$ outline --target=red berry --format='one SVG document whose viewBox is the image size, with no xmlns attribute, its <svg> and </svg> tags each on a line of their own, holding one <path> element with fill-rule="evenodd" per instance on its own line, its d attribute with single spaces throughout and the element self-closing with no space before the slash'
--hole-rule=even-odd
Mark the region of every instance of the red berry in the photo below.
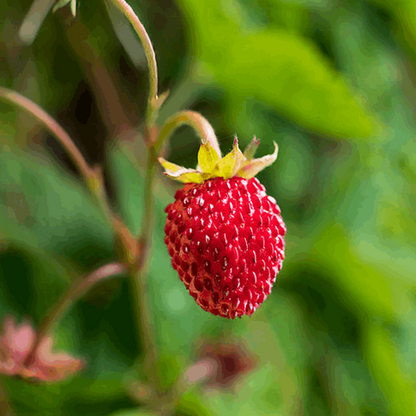
<svg viewBox="0 0 416 416">
<path fill-rule="evenodd" d="M 217 177 L 209 179 L 199 184 L 187 184 L 175 194 L 175 202 L 166 207 L 167 219 L 165 229 L 166 235 L 165 240 L 173 265 L 191 295 L 203 309 L 217 315 L 233 319 L 244 314 L 251 315 L 268 296 L 278 273 L 281 269 L 284 256 L 284 237 L 286 229 L 275 200 L 267 195 L 264 188 L 256 178 L 246 179 L 236 176 L 228 179 Z"/>
</svg>

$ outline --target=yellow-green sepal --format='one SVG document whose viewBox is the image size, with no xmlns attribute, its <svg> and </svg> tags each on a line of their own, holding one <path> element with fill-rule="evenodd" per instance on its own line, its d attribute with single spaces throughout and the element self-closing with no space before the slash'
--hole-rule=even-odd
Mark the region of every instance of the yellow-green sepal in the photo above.
<svg viewBox="0 0 416 416">
<path fill-rule="evenodd" d="M 175 175 L 166 175 L 168 176 L 173 179 L 174 179 L 183 183 L 201 183 L 210 178 L 209 174 L 199 172 L 195 170 L 196 171 L 187 170 L 189 169 L 183 169 L 186 170 L 182 173 L 178 173 Z"/>
<path fill-rule="evenodd" d="M 245 158 L 243 154 L 239 148 L 237 139 L 235 137 L 232 151 L 219 160 L 212 172 L 214 177 L 223 177 L 224 179 L 228 179 L 236 175 L 237 173 L 244 164 Z"/>
<path fill-rule="evenodd" d="M 161 156 L 158 160 L 160 164 L 164 167 L 165 171 L 164 174 L 175 180 L 185 183 L 200 183 L 207 179 L 207 174 L 204 173 L 197 170 L 192 169 L 188 169 L 167 161 L 163 158 Z"/>
<path fill-rule="evenodd" d="M 161 157 L 159 157 L 158 160 L 165 170 L 165 173 L 170 176 L 172 174 L 174 174 L 179 171 L 185 168 L 170 162 Z"/>
<path fill-rule="evenodd" d="M 218 153 L 209 142 L 202 143 L 198 153 L 198 165 L 196 169 L 188 169 L 159 158 L 159 161 L 165 169 L 165 174 L 171 178 L 184 183 L 201 183 L 211 178 L 220 177 L 227 179 L 237 176 L 242 178 L 249 179 L 253 177 L 264 168 L 270 165 L 277 159 L 278 147 L 274 142 L 275 149 L 273 154 L 256 159 L 252 158 L 260 142 L 255 137 L 242 154 L 239 147 L 237 138 L 235 138 L 232 151 L 220 159 Z"/>
<path fill-rule="evenodd" d="M 246 148 L 245 147 L 244 154 L 245 158 L 249 161 L 253 159 L 259 145 L 260 141 L 260 140 L 255 137 L 253 139 Z"/>
<path fill-rule="evenodd" d="M 260 158 L 256 159 L 248 160 L 241 168 L 237 173 L 237 176 L 247 179 L 249 179 L 257 175 L 260 171 L 269 166 L 277 159 L 278 150 L 278 146 L 276 142 L 274 142 L 275 148 L 273 154 L 264 156 Z"/>
<path fill-rule="evenodd" d="M 200 169 L 204 172 L 212 172 L 219 161 L 220 157 L 217 152 L 208 140 L 206 143 L 202 143 L 199 150 L 198 155 L 198 164 Z"/>
</svg>

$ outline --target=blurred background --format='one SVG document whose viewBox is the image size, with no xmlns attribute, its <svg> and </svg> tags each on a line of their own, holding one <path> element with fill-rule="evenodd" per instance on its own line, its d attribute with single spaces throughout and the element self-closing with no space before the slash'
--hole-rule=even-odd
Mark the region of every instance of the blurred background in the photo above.
<svg viewBox="0 0 416 416">
<path fill-rule="evenodd" d="M 416 414 L 416 258 L 416 160 L 415 127 L 416 2 L 380 0 L 128 0 L 147 29 L 155 47 L 159 70 L 159 92 L 171 91 L 159 117 L 159 124 L 176 111 L 188 108 L 201 112 L 213 125 L 224 153 L 230 150 L 235 133 L 244 147 L 255 135 L 261 139 L 259 155 L 272 153 L 274 140 L 279 144 L 278 162 L 257 176 L 280 205 L 287 227 L 286 258 L 271 296 L 252 317 L 231 321 L 208 314 L 194 303 L 173 269 L 163 241 L 164 207 L 171 202 L 177 185 L 165 179 L 159 170 L 156 186 L 156 225 L 148 280 L 154 327 L 162 354 L 158 369 L 163 389 L 169 389 L 182 371 L 203 356 L 221 356 L 218 378 L 188 391 L 179 402 L 175 415 L 392 416 Z M 52 13 L 50 1 L 4 0 L 0 2 L 0 85 L 15 90 L 39 104 L 63 125 L 91 164 L 104 164 L 110 201 L 135 233 L 140 231 L 143 208 L 143 178 L 146 167 L 141 125 L 147 97 L 147 66 L 142 48 L 122 16 L 99 0 L 77 1 L 75 18 L 69 4 Z M 117 259 L 110 228 L 61 146 L 29 115 L 0 102 L 0 316 L 30 317 L 36 325 L 75 278 Z M 71 309 L 56 330 L 57 347 L 89 360 L 87 370 L 70 380 L 55 385 L 39 385 L 15 379 L 3 379 L 16 415 L 149 415 L 134 407 L 144 402 L 135 379 L 146 380 L 136 360 L 140 349 L 135 332 L 132 304 L 127 279 L 114 279 L 97 286 Z M 194 168 L 199 141 L 190 128 L 183 127 L 173 137 L 166 155 L 171 161 Z"/>
</svg>

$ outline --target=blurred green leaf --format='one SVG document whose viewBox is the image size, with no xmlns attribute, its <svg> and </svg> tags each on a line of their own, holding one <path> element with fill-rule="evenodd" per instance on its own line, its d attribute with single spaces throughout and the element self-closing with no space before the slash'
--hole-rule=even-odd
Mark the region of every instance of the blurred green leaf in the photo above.
<svg viewBox="0 0 416 416">
<path fill-rule="evenodd" d="M 396 18 L 398 23 L 397 25 L 396 32 L 400 40 L 414 61 L 416 58 L 415 52 L 416 40 L 416 3 L 411 0 L 396 0 L 392 1 L 386 0 L 367 0 L 368 2 L 381 7 L 390 12 Z"/>
<path fill-rule="evenodd" d="M 204 396 L 204 400 L 209 406 L 215 410 L 215 414 L 223 416 L 243 416 L 266 415 L 272 413 L 284 416 L 290 416 L 290 413 L 286 411 L 282 405 L 280 388 L 273 376 L 272 368 L 270 364 L 264 366 L 251 374 L 244 379 L 244 383 L 238 384 L 238 393 L 218 394 L 221 391 L 211 391 L 207 390 Z"/>
<path fill-rule="evenodd" d="M 185 367 L 183 361 L 179 356 L 171 354 L 168 350 L 160 353 L 158 362 L 156 368 L 157 375 L 159 380 L 160 386 L 163 390 L 168 391 L 172 388 L 174 384 L 180 376 L 183 371 Z"/>
<path fill-rule="evenodd" d="M 56 250 L 57 253 L 69 258 L 76 258 L 90 264 L 102 254 L 109 254 L 112 250 L 112 235 L 111 226 L 106 221 L 104 216 L 82 184 L 76 181 L 61 170 L 49 159 L 43 155 L 35 155 L 4 145 L 0 151 L 0 161 L 2 168 L 0 172 L 0 226 L 4 235 L 15 241 L 26 242 L 24 235 L 28 233 L 36 237 L 37 241 L 33 241 L 34 246 Z M 92 241 L 96 246 L 89 253 L 87 247 Z"/>
<path fill-rule="evenodd" d="M 380 322 L 369 322 L 363 333 L 365 338 L 363 344 L 365 357 L 367 362 L 389 403 L 389 415 L 395 416 L 408 415 L 415 415 L 416 409 L 415 380 L 401 371 L 397 358 L 399 352 L 395 347 L 388 332 L 383 327 Z"/>
<path fill-rule="evenodd" d="M 291 118 L 310 129 L 321 133 L 338 137 L 367 137 L 376 135 L 380 130 L 380 123 L 352 95 L 346 84 L 312 42 L 296 34 L 274 28 L 268 28 L 256 33 L 245 33 L 233 19 L 233 1 L 207 3 L 194 0 L 182 0 L 180 3 L 187 14 L 191 25 L 191 37 L 195 55 L 199 62 L 194 76 L 204 78 L 204 74 L 210 74 L 227 89 L 232 108 L 238 108 L 237 103 L 253 96 L 273 106 L 286 116 Z M 227 43 L 223 37 L 223 33 L 227 33 Z"/>
<path fill-rule="evenodd" d="M 27 416 L 63 415 L 74 416 L 79 415 L 81 409 L 89 415 L 94 416 L 100 416 L 109 414 L 123 408 L 131 408 L 132 404 L 126 395 L 120 380 L 120 375 L 113 375 L 113 379 L 95 380 L 89 379 L 81 375 L 66 381 L 60 383 L 50 384 L 39 384 L 29 383 L 26 381 L 9 378 L 6 381 L 15 410 L 18 415 Z"/>
<path fill-rule="evenodd" d="M 112 146 L 109 156 L 110 164 L 110 169 L 116 185 L 117 199 L 119 204 L 119 208 L 123 218 L 127 225 L 134 233 L 138 234 L 141 227 L 141 223 L 143 215 L 144 205 L 144 173 L 140 166 L 135 158 L 135 153 L 144 149 L 139 150 L 123 144 L 119 141 L 116 145 Z"/>
<path fill-rule="evenodd" d="M 333 226 L 323 232 L 314 247 L 314 257 L 321 262 L 326 269 L 333 271 L 333 277 L 338 285 L 344 293 L 345 298 L 362 314 L 362 318 L 370 316 L 381 317 L 388 320 L 393 319 L 398 311 L 403 308 L 403 311 L 409 307 L 409 301 L 404 296 L 406 292 L 402 286 L 393 283 L 389 277 L 364 262 L 362 258 L 351 249 L 347 238 L 344 234 L 343 230 L 335 226 Z M 331 254 L 328 256 L 328 248 L 331 247 Z M 343 262 L 337 261 L 342 258 Z"/>
<path fill-rule="evenodd" d="M 182 396 L 178 405 L 177 411 L 180 415 L 183 414 L 194 416 L 214 416 L 212 412 L 212 408 L 208 407 L 207 403 L 201 400 L 200 393 L 197 392 L 196 389 L 190 389 Z"/>
</svg>

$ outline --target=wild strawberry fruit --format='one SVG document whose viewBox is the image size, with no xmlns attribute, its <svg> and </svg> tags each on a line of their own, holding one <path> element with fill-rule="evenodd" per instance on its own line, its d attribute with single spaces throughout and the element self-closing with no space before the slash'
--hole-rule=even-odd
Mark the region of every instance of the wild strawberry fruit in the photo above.
<svg viewBox="0 0 416 416">
<path fill-rule="evenodd" d="M 284 258 L 284 237 L 286 229 L 275 200 L 266 194 L 264 186 L 254 177 L 260 170 L 274 162 L 277 156 L 277 144 L 273 154 L 257 159 L 252 159 L 260 141 L 254 139 L 243 154 L 239 148 L 236 138 L 232 151 L 222 159 L 210 142 L 203 143 L 198 154 L 198 166 L 196 170 L 186 169 L 173 164 L 162 158 L 158 159 L 165 169 L 168 176 L 185 183 L 184 187 L 176 192 L 175 201 L 166 207 L 167 219 L 165 229 L 165 239 L 173 265 L 190 294 L 203 309 L 217 315 L 233 319 L 246 314 L 251 316 L 270 293 Z"/>
</svg>

